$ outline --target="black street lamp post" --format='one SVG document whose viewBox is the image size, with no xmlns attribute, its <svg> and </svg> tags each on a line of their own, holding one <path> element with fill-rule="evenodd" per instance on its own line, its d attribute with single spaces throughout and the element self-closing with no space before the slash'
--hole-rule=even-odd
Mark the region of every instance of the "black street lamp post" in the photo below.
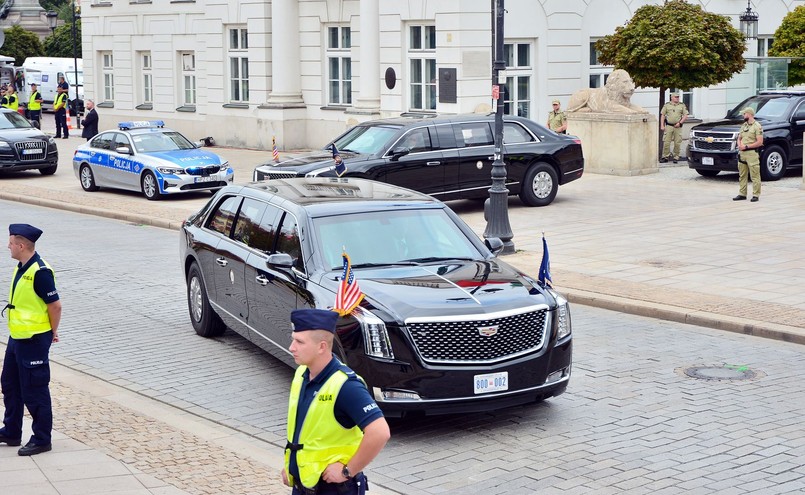
<svg viewBox="0 0 805 495">
<path fill-rule="evenodd" d="M 75 0 L 72 0 L 72 37 L 73 47 L 74 69 L 75 98 L 73 107 L 76 119 L 76 128 L 80 130 L 81 126 L 80 118 L 78 114 L 79 100 L 78 85 L 79 87 L 77 56 L 77 30 L 76 25 L 77 19 L 81 17 L 76 12 Z"/>
<path fill-rule="evenodd" d="M 490 196 L 485 205 L 485 216 L 487 224 L 484 234 L 485 238 L 500 238 L 504 245 L 501 254 L 511 254 L 515 252 L 514 245 L 512 241 L 513 235 L 508 216 L 508 190 L 505 185 L 506 175 L 506 167 L 503 158 L 503 121 L 504 99 L 500 78 L 505 71 L 504 50 L 504 0 L 494 0 L 493 14 L 495 18 L 495 26 L 493 34 L 493 44 L 494 60 L 492 74 L 493 97 L 496 101 L 496 107 L 494 135 L 494 160 L 491 171 L 492 185 L 488 192 Z"/>
<path fill-rule="evenodd" d="M 45 13 L 51 33 L 54 34 L 58 19 L 58 13 L 52 10 Z"/>
</svg>

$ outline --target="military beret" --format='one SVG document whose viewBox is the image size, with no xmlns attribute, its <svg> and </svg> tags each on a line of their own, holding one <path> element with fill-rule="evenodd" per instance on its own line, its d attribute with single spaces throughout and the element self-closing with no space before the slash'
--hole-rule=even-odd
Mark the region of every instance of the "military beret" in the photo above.
<svg viewBox="0 0 805 495">
<path fill-rule="evenodd" d="M 27 224 L 9 224 L 9 235 L 16 235 L 24 237 L 34 243 L 38 240 L 41 235 L 42 235 L 43 231 L 37 228 Z"/>
<path fill-rule="evenodd" d="M 296 332 L 311 330 L 323 330 L 335 333 L 336 322 L 338 318 L 339 314 L 331 310 L 311 309 L 298 309 L 291 312 L 291 319 L 293 326 L 293 331 Z"/>
<path fill-rule="evenodd" d="M 749 114 L 753 116 L 755 115 L 755 111 L 754 109 L 750 107 L 746 107 L 740 112 L 743 114 L 749 113 Z"/>
<path fill-rule="evenodd" d="M 560 101 L 558 100 L 554 100 L 553 99 L 552 104 L 556 104 L 559 105 L 560 103 Z"/>
</svg>

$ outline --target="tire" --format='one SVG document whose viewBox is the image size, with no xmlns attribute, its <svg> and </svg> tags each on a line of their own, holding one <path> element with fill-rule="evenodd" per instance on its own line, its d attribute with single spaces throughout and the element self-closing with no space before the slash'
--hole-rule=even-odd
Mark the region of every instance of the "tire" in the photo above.
<svg viewBox="0 0 805 495">
<path fill-rule="evenodd" d="M 519 196 L 523 203 L 529 206 L 545 206 L 551 203 L 554 199 L 557 193 L 559 184 L 557 174 L 553 167 L 545 163 L 540 162 L 529 167 L 523 179 Z"/>
<path fill-rule="evenodd" d="M 93 173 L 90 167 L 86 164 L 81 164 L 79 171 L 79 176 L 81 185 L 84 191 L 90 192 L 94 192 L 100 189 L 95 182 Z"/>
<path fill-rule="evenodd" d="M 141 178 L 141 189 L 145 197 L 149 200 L 157 200 L 161 199 L 162 194 L 160 193 L 159 186 L 157 179 L 152 172 L 147 170 L 143 174 Z"/>
<path fill-rule="evenodd" d="M 785 152 L 780 146 L 772 145 L 765 148 L 760 160 L 760 165 L 761 179 L 764 181 L 776 181 L 782 178 L 785 174 L 787 167 L 787 157 Z"/>
<path fill-rule="evenodd" d="M 44 176 L 49 176 L 54 174 L 57 170 L 57 165 L 53 165 L 48 167 L 39 169 L 40 174 Z"/>
<path fill-rule="evenodd" d="M 705 169 L 696 169 L 696 172 L 705 177 L 714 177 L 718 175 L 720 171 L 719 170 Z"/>
<path fill-rule="evenodd" d="M 192 325 L 198 335 L 207 338 L 217 337 L 223 334 L 226 328 L 217 314 L 213 311 L 208 298 L 206 288 L 199 268 L 197 264 L 193 263 L 190 268 L 187 278 L 187 290 L 188 308 Z"/>
</svg>

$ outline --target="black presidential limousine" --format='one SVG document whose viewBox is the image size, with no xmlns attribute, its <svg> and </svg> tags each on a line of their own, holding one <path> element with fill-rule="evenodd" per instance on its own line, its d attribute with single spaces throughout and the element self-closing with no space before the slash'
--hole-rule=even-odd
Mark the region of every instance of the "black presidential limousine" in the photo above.
<svg viewBox="0 0 805 495">
<path fill-rule="evenodd" d="M 350 255 L 355 277 L 365 297 L 356 310 L 339 320 L 334 353 L 364 378 L 372 394 L 387 415 L 395 416 L 413 412 L 432 414 L 489 410 L 538 401 L 563 393 L 571 374 L 572 335 L 568 301 L 561 295 L 495 257 L 503 242 L 495 238 L 483 241 L 445 204 L 421 193 L 378 182 L 351 178 L 292 178 L 225 187 L 183 224 L 180 249 L 191 320 L 198 335 L 216 337 L 229 327 L 289 365 L 296 366 L 288 348 L 291 341 L 290 311 L 297 308 L 331 308 L 342 272 L 342 249 Z"/>
<path fill-rule="evenodd" d="M 258 180 L 305 176 L 336 177 L 330 148 L 334 143 L 348 170 L 341 176 L 365 178 L 385 182 L 425 193 L 444 201 L 459 199 L 485 199 L 491 184 L 491 169 L 494 158 L 494 115 L 473 115 L 447 117 L 415 118 L 402 117 L 364 122 L 348 130 L 326 146 L 322 152 L 277 163 L 266 163 L 255 168 L 253 179 Z M 507 186 L 511 195 L 518 195 L 527 206 L 546 206 L 554 200 L 559 186 L 580 178 L 584 169 L 584 160 L 580 140 L 576 137 L 556 133 L 528 119 L 506 115 L 503 128 L 504 160 L 507 166 Z"/>
</svg>

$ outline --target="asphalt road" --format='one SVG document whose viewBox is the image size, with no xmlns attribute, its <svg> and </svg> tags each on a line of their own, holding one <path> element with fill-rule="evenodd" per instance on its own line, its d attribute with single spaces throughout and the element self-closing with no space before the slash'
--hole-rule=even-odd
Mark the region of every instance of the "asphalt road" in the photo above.
<svg viewBox="0 0 805 495">
<path fill-rule="evenodd" d="M 805 394 L 805 347 L 575 305 L 573 313 L 576 358 L 568 392 L 542 404 L 508 409 L 494 413 L 394 421 L 391 442 L 368 472 L 372 482 L 404 494 L 697 493 L 801 493 L 805 488 L 805 431 L 800 426 Z M 285 414 L 291 370 L 231 332 L 213 341 L 196 336 L 189 323 L 175 231 L 0 201 L 0 223 L 30 222 L 46 232 L 36 247 L 55 268 L 64 308 L 60 343 L 53 347 L 54 360 L 180 408 L 233 427 L 264 440 L 267 449 L 279 453 L 284 445 Z M 708 366 L 707 374 L 717 377 L 755 375 L 752 379 L 738 381 L 693 379 L 683 369 L 697 365 Z M 0 286 L 8 285 L 14 261 L 7 257 L 0 265 Z"/>
</svg>

